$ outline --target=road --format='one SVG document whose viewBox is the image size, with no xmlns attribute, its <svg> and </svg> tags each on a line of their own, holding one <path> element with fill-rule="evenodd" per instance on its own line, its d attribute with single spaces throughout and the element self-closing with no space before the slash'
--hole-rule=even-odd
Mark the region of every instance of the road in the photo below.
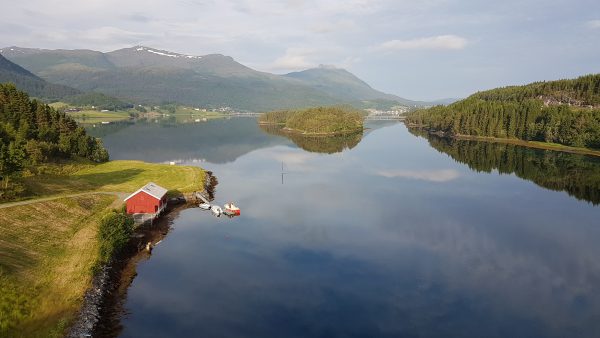
<svg viewBox="0 0 600 338">
<path fill-rule="evenodd" d="M 91 191 L 89 192 L 85 192 L 73 194 L 52 196 L 34 199 L 6 203 L 0 204 L 0 209 L 4 208 L 8 208 L 13 206 L 26 205 L 41 202 L 49 201 L 64 198 L 74 197 L 95 194 L 114 195 L 118 197 L 117 201 L 121 201 L 129 195 L 123 192 L 105 192 Z"/>
</svg>

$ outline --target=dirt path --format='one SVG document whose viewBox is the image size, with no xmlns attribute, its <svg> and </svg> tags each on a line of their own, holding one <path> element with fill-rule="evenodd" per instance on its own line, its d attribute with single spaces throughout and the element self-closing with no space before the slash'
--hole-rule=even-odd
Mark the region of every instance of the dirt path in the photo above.
<svg viewBox="0 0 600 338">
<path fill-rule="evenodd" d="M 112 204 L 117 207 L 123 199 L 129 195 L 123 192 L 104 192 L 92 191 L 90 192 L 85 192 L 73 194 L 62 195 L 52 196 L 34 199 L 15 202 L 12 202 L 0 204 L 0 209 L 5 208 L 22 205 L 26 205 L 40 202 L 49 201 L 57 199 L 64 198 L 74 197 L 86 195 L 95 194 L 114 195 L 119 198 Z"/>
</svg>

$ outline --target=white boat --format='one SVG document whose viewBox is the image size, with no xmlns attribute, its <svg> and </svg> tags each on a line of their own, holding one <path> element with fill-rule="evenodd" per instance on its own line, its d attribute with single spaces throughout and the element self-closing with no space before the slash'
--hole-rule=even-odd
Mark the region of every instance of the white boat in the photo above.
<svg viewBox="0 0 600 338">
<path fill-rule="evenodd" d="M 211 210 L 212 213 L 216 216 L 220 216 L 223 212 L 224 211 L 220 208 L 222 207 L 216 206 L 212 206 L 210 210 Z"/>
<path fill-rule="evenodd" d="M 233 204 L 233 202 L 230 202 L 224 205 L 224 207 L 225 213 L 229 215 L 240 215 L 240 209 Z"/>
<path fill-rule="evenodd" d="M 206 210 L 207 210 L 211 209 L 211 205 L 208 203 L 201 203 L 200 205 L 199 203 L 199 208 Z"/>
</svg>

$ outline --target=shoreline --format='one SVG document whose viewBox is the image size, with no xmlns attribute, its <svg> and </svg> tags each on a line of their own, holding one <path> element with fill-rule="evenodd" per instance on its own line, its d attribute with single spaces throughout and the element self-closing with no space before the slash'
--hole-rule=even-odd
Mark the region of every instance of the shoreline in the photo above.
<svg viewBox="0 0 600 338">
<path fill-rule="evenodd" d="M 151 251 L 146 250 L 146 243 L 152 243 L 151 248 L 161 242 L 167 235 L 171 228 L 172 221 L 181 211 L 191 207 L 197 203 L 193 200 L 188 199 L 189 194 L 184 194 L 186 202 L 169 204 L 163 215 L 153 222 L 145 222 L 137 226 L 123 251 L 116 255 L 109 264 L 102 266 L 92 278 L 92 283 L 83 296 L 83 303 L 65 337 L 72 338 L 102 336 L 117 336 L 120 331 L 119 323 L 123 312 L 123 305 L 127 291 L 136 274 L 135 268 L 140 261 L 150 258 Z M 203 187 L 209 200 L 214 199 L 214 189 L 218 182 L 217 178 L 210 171 L 206 171 L 205 180 Z"/>
<path fill-rule="evenodd" d="M 491 137 L 482 136 L 464 135 L 459 134 L 455 135 L 449 135 L 448 133 L 440 131 L 431 131 L 424 126 L 418 125 L 405 124 L 407 128 L 421 129 L 425 131 L 429 134 L 436 135 L 440 137 L 462 140 L 482 141 L 487 142 L 496 143 L 511 144 L 536 149 L 557 151 L 569 153 L 600 157 L 600 150 L 596 150 L 585 148 L 574 147 L 558 144 L 535 141 L 529 141 L 518 139 L 514 139 Z"/>
</svg>

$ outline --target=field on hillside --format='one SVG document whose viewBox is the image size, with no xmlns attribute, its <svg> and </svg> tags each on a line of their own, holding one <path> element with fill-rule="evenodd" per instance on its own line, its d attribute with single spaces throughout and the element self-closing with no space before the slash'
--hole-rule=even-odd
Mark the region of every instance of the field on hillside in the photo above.
<svg viewBox="0 0 600 338">
<path fill-rule="evenodd" d="M 0 337 L 62 337 L 64 330 L 72 320 L 80 307 L 84 291 L 88 288 L 92 275 L 91 270 L 96 260 L 98 248 L 96 238 L 98 221 L 104 211 L 116 200 L 116 196 L 95 194 L 54 200 L 6 208 L 0 211 Z"/>
<path fill-rule="evenodd" d="M 111 111 L 105 112 L 94 110 L 82 110 L 77 112 L 68 112 L 67 115 L 71 117 L 80 123 L 91 124 L 95 123 L 108 122 L 113 122 L 117 121 L 126 120 L 130 118 L 129 112 L 125 111 Z"/>
<path fill-rule="evenodd" d="M 133 192 L 151 181 L 169 190 L 171 195 L 180 192 L 202 191 L 206 174 L 199 167 L 173 166 L 166 164 L 155 164 L 138 161 L 121 161 L 110 161 L 102 164 L 92 165 L 79 164 L 67 166 L 40 168 L 41 174 L 24 178 L 24 183 L 33 198 L 51 195 L 76 193 L 88 191 L 123 192 Z"/>
</svg>

